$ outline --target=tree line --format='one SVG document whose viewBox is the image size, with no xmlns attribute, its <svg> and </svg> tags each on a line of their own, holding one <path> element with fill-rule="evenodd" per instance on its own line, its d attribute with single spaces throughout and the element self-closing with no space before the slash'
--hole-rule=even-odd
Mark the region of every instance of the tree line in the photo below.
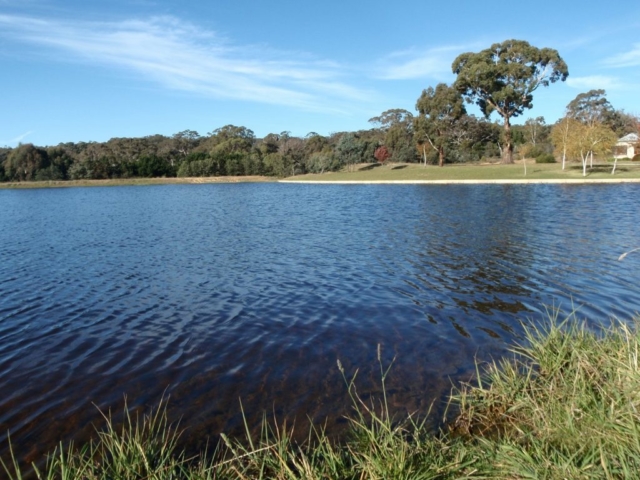
<svg viewBox="0 0 640 480">
<path fill-rule="evenodd" d="M 416 103 L 416 115 L 404 109 L 390 109 L 369 120 L 372 128 L 353 132 L 337 132 L 325 136 L 312 132 L 303 137 L 292 136 L 287 130 L 257 138 L 252 130 L 243 126 L 226 125 L 204 135 L 188 129 L 170 136 L 156 135 L 139 138 L 113 138 L 106 142 L 63 143 L 55 146 L 41 147 L 24 143 L 14 148 L 0 148 L 0 181 L 34 181 L 147 177 L 252 175 L 283 176 L 351 169 L 357 164 L 377 162 L 439 164 L 478 161 L 500 157 L 503 163 L 511 163 L 519 156 L 545 161 L 561 158 L 564 166 L 567 160 L 581 160 L 586 173 L 587 161 L 610 152 L 616 139 L 628 133 L 640 131 L 638 118 L 612 107 L 604 90 L 593 90 L 580 94 L 567 105 L 565 116 L 553 125 L 546 124 L 543 117 L 529 118 L 520 126 L 511 122 L 533 106 L 533 94 L 537 89 L 568 78 L 568 67 L 556 50 L 545 48 L 539 49 L 522 40 L 508 40 L 481 51 L 461 54 L 453 62 L 451 71 L 458 76 L 452 85 L 441 83 L 423 90 Z M 474 102 L 482 113 L 481 118 L 468 113 L 465 106 Z M 489 120 L 495 111 L 499 121 Z"/>
<path fill-rule="evenodd" d="M 272 133 L 258 139 L 248 127 L 227 125 L 204 135 L 190 129 L 170 136 L 156 135 L 138 138 L 113 138 L 106 142 L 61 143 L 55 146 L 42 147 L 31 144 L 22 144 L 14 148 L 0 148 L 0 181 L 38 181 L 148 177 L 258 175 L 282 177 L 307 173 L 321 173 L 353 168 L 356 164 L 376 162 L 375 151 L 382 146 L 389 153 L 383 160 L 389 162 L 414 163 L 423 161 L 420 147 L 416 144 L 413 124 L 414 118 L 410 112 L 394 108 L 371 120 L 377 127 L 353 132 L 338 132 L 325 136 L 312 132 L 303 137 L 293 136 L 290 132 Z M 466 132 L 456 140 L 457 146 L 448 153 L 448 162 L 469 162 L 498 155 L 499 126 L 482 119 L 470 117 L 465 120 Z M 434 163 L 433 155 L 429 152 L 426 158 L 426 163 Z"/>
</svg>

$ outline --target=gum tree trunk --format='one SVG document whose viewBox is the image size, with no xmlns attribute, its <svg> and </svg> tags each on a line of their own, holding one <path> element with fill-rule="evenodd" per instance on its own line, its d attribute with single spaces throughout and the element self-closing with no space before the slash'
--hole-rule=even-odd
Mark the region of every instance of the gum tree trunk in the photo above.
<svg viewBox="0 0 640 480">
<path fill-rule="evenodd" d="M 512 135 L 510 121 L 509 117 L 504 116 L 504 129 L 505 143 L 505 147 L 503 151 L 503 164 L 513 164 L 513 152 Z"/>
<path fill-rule="evenodd" d="M 438 150 L 439 158 L 439 166 L 442 167 L 444 166 L 444 147 L 442 146 L 440 146 Z"/>
</svg>

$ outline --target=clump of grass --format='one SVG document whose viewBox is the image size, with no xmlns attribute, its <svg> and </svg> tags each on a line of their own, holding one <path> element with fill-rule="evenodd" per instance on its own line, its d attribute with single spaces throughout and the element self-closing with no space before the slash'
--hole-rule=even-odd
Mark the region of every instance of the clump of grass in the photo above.
<svg viewBox="0 0 640 480">
<path fill-rule="evenodd" d="M 637 478 L 640 471 L 640 373 L 638 362 L 640 338 L 636 330 L 621 322 L 599 332 L 592 331 L 571 317 L 563 322 L 552 321 L 545 327 L 527 326 L 525 345 L 514 348 L 515 358 L 489 364 L 476 386 L 467 385 L 453 394 L 452 401 L 459 406 L 460 412 L 452 427 L 456 433 L 474 442 L 475 447 L 483 450 L 492 458 L 482 469 L 500 478 Z"/>
<path fill-rule="evenodd" d="M 72 444 L 66 447 L 61 444 L 47 459 L 46 465 L 42 471 L 36 465 L 32 465 L 34 475 L 39 479 L 54 480 L 97 479 L 166 479 L 183 478 L 188 462 L 184 455 L 176 450 L 181 433 L 177 425 L 173 425 L 168 422 L 166 401 L 163 397 L 157 407 L 141 417 L 137 416 L 131 417 L 125 398 L 124 419 L 120 428 L 116 428 L 110 412 L 102 414 L 107 426 L 102 430 L 97 431 L 97 438 L 78 449 Z M 13 462 L 10 467 L 0 460 L 5 473 L 11 480 L 20 480 L 24 477 L 12 451 Z"/>
<path fill-rule="evenodd" d="M 34 466 L 35 477 L 48 480 L 103 479 L 136 480 L 145 479 L 170 480 L 177 479 L 310 479 L 395 479 L 448 478 L 452 471 L 461 474 L 472 463 L 464 448 L 451 448 L 444 439 L 433 435 L 426 429 L 424 421 L 418 422 L 411 417 L 396 422 L 389 410 L 385 382 L 391 367 L 383 368 L 379 347 L 378 358 L 381 373 L 382 399 L 366 404 L 356 392 L 356 373 L 348 380 L 342 365 L 338 363 L 354 408 L 354 416 L 348 419 L 351 427 L 350 440 L 342 444 L 335 444 L 320 427 L 311 427 L 306 441 L 299 443 L 293 441 L 293 430 L 264 418 L 258 439 L 253 438 L 245 422 L 246 439 L 231 439 L 222 433 L 221 442 L 210 457 L 205 454 L 195 458 L 186 458 L 177 447 L 181 431 L 167 421 L 166 401 L 142 418 L 132 418 L 125 407 L 125 422 L 119 430 L 115 427 L 111 415 L 104 415 L 107 428 L 97 433 L 97 439 L 80 449 L 59 447 L 49 458 L 45 469 L 41 471 Z M 12 466 L 2 465 L 6 474 L 13 480 L 23 479 L 18 463 L 14 461 Z"/>
<path fill-rule="evenodd" d="M 34 470 L 38 479 L 158 479 L 292 479 L 329 479 L 570 478 L 640 478 L 640 337 L 636 329 L 621 322 L 601 331 L 590 330 L 572 316 L 559 323 L 556 313 L 544 327 L 528 326 L 525 330 L 525 343 L 513 348 L 514 356 L 478 369 L 477 382 L 456 388 L 452 394 L 450 407 L 457 410 L 456 419 L 440 432 L 434 433 L 417 417 L 394 418 L 389 408 L 385 383 L 392 366 L 383 366 L 379 346 L 378 357 L 382 389 L 379 399 L 365 402 L 356 391 L 357 371 L 349 377 L 338 362 L 353 408 L 349 440 L 338 444 L 331 441 L 320 427 L 311 427 L 305 442 L 294 442 L 293 429 L 264 417 L 260 434 L 253 439 L 245 422 L 246 439 L 232 439 L 221 434 L 221 442 L 212 454 L 187 459 L 178 447 L 181 430 L 167 422 L 166 401 L 146 416 L 133 418 L 125 411 L 123 427 L 116 429 L 110 415 L 104 415 L 108 427 L 97 433 L 97 439 L 80 449 L 59 447 L 49 459 L 44 471 Z M 11 465 L 1 464 L 9 478 L 18 480 L 22 477 L 16 461 Z"/>
<path fill-rule="evenodd" d="M 292 432 L 275 427 L 269 427 L 266 418 L 262 423 L 263 429 L 259 442 L 253 443 L 247 428 L 247 438 L 243 441 L 233 441 L 223 436 L 227 448 L 228 458 L 217 463 L 219 478 L 260 479 L 272 478 L 277 479 L 405 479 L 454 478 L 462 476 L 473 461 L 464 448 L 451 448 L 444 439 L 433 435 L 425 426 L 425 421 L 415 421 L 411 416 L 396 422 L 390 412 L 385 384 L 391 365 L 384 369 L 381 359 L 380 347 L 378 347 L 378 362 L 380 367 L 382 398 L 377 402 L 366 403 L 357 393 L 356 384 L 357 371 L 350 379 L 339 361 L 338 366 L 346 385 L 354 410 L 353 416 L 348 418 L 350 425 L 350 439 L 342 444 L 335 444 L 325 435 L 323 430 L 312 427 L 306 441 L 301 444 L 291 442 Z"/>
<path fill-rule="evenodd" d="M 400 419 L 393 418 L 389 408 L 385 383 L 393 363 L 385 368 L 381 360 L 381 348 L 378 344 L 377 358 L 380 369 L 382 396 L 377 405 L 373 400 L 368 404 L 358 395 L 355 382 L 356 374 L 349 381 L 342 366 L 338 361 L 338 367 L 347 385 L 350 398 L 354 407 L 354 416 L 349 418 L 352 439 L 345 447 L 352 467 L 351 472 L 355 478 L 382 479 L 404 479 L 441 478 L 452 475 L 459 476 L 465 473 L 474 461 L 462 445 L 452 445 L 443 437 L 434 435 L 426 425 L 426 417 L 422 420 L 416 420 L 413 415 Z"/>
</svg>

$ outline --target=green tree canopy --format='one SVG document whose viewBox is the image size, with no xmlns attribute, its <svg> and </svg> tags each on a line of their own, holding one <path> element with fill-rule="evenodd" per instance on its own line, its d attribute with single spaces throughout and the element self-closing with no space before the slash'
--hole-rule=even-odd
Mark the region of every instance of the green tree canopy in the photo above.
<svg viewBox="0 0 640 480">
<path fill-rule="evenodd" d="M 592 125 L 596 123 L 600 123 L 604 124 L 610 128 L 619 136 L 623 136 L 636 130 L 635 125 L 635 117 L 620 110 L 616 110 L 610 103 L 606 97 L 606 91 L 603 89 L 594 89 L 587 92 L 578 94 L 567 106 L 566 115 L 585 124 Z"/>
<path fill-rule="evenodd" d="M 254 131 L 242 126 L 227 125 L 217 129 L 210 133 L 211 137 L 202 146 L 205 150 L 211 153 L 221 153 L 225 154 L 238 153 L 249 153 L 251 150 L 255 141 Z"/>
<path fill-rule="evenodd" d="M 614 109 L 606 98 L 606 93 L 604 89 L 594 89 L 584 93 L 578 94 L 567 106 L 567 115 L 571 118 L 575 119 L 585 124 L 592 125 L 597 122 L 603 123 Z"/>
<path fill-rule="evenodd" d="M 390 109 L 385 111 L 380 115 L 376 117 L 372 117 L 369 122 L 380 126 L 378 131 L 382 134 L 382 143 L 387 147 L 393 162 L 411 162 L 415 161 L 416 155 L 413 139 L 413 122 L 414 118 L 412 113 L 403 109 Z M 370 158 L 373 154 L 374 149 L 370 155 L 366 155 Z"/>
<path fill-rule="evenodd" d="M 445 148 L 460 118 L 465 115 L 466 111 L 462 97 L 458 91 L 444 83 L 439 83 L 436 88 L 430 87 L 423 91 L 416 104 L 416 108 L 420 114 L 415 123 L 414 130 L 421 144 L 426 140 L 438 154 L 440 167 L 444 165 L 445 155 Z"/>
<path fill-rule="evenodd" d="M 182 157 L 188 156 L 191 152 L 198 144 L 201 138 L 197 131 L 191 130 L 184 130 L 173 135 L 172 137 L 176 151 L 179 152 Z"/>
<path fill-rule="evenodd" d="M 368 122 L 375 124 L 379 124 L 381 129 L 385 131 L 395 126 L 399 125 L 410 126 L 413 119 L 413 114 L 407 110 L 401 109 L 390 109 L 385 111 L 378 116 L 370 118 Z"/>
<path fill-rule="evenodd" d="M 568 75 L 568 67 L 557 51 L 549 48 L 539 49 L 522 40 L 507 40 L 501 43 L 494 44 L 489 48 L 476 53 L 470 52 L 459 55 L 452 64 L 452 70 L 457 76 L 454 87 L 466 97 L 469 102 L 475 102 L 487 118 L 495 110 L 504 120 L 505 145 L 503 163 L 513 163 L 513 149 L 510 120 L 522 114 L 524 110 L 532 107 L 533 93 L 539 86 L 546 86 L 559 80 L 564 81 Z"/>
<path fill-rule="evenodd" d="M 351 171 L 354 165 L 362 161 L 363 153 L 366 148 L 366 143 L 362 141 L 356 133 L 348 132 L 341 136 L 335 148 L 335 153 L 337 158 L 342 164 L 347 165 L 348 169 Z"/>
<path fill-rule="evenodd" d="M 36 172 L 49 166 L 49 161 L 47 153 L 44 149 L 36 147 L 32 144 L 20 144 L 19 146 L 8 153 L 4 162 L 4 168 L 5 174 L 10 180 L 25 181 L 30 181 L 35 179 Z"/>
</svg>

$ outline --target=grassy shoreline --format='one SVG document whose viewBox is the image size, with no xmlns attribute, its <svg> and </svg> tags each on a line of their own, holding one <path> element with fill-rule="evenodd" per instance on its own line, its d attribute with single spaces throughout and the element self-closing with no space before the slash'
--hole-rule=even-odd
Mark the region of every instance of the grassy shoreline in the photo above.
<svg viewBox="0 0 640 480">
<path fill-rule="evenodd" d="M 179 184 L 197 184 L 220 183 L 246 183 L 273 182 L 276 180 L 272 177 L 260 176 L 220 176 L 218 177 L 174 177 L 140 178 L 110 179 L 102 180 L 70 180 L 48 181 L 18 182 L 12 182 L 0 183 L 0 189 L 20 189 L 43 188 L 88 187 L 105 186 L 131 186 L 154 185 Z"/>
<path fill-rule="evenodd" d="M 341 444 L 332 443 L 319 428 L 312 428 L 306 442 L 295 444 L 287 429 L 265 421 L 261 438 L 237 440 L 224 437 L 214 451 L 195 458 L 187 458 L 178 450 L 179 428 L 167 423 L 165 402 L 142 419 L 133 419 L 126 414 L 122 428 L 115 428 L 107 415 L 107 429 L 100 432 L 94 442 L 79 449 L 71 447 L 54 452 L 37 478 L 84 479 L 177 479 L 252 479 L 257 478 L 304 479 L 519 478 L 640 478 L 640 333 L 622 322 L 596 333 L 571 316 L 560 323 L 554 313 L 544 327 L 526 326 L 526 343 L 512 347 L 513 356 L 479 367 L 478 382 L 453 388 L 450 406 L 457 412 L 454 420 L 436 435 L 415 417 L 397 419 L 390 416 L 384 384 L 392 366 L 383 366 L 378 355 L 383 394 L 374 402 L 363 401 L 357 394 L 355 378 L 347 378 L 340 364 L 348 396 L 353 406 L 349 440 Z M 20 466 L 4 465 L 6 475 L 13 479 L 21 479 Z"/>
<path fill-rule="evenodd" d="M 346 171 L 301 175 L 284 179 L 280 182 L 331 183 L 432 183 L 436 184 L 461 183 L 605 183 L 640 182 L 640 163 L 627 162 L 618 164 L 615 175 L 611 174 L 612 164 L 596 164 L 592 169 L 587 168 L 587 177 L 582 176 L 582 166 L 578 163 L 568 163 L 565 170 L 558 164 L 536 164 L 531 161 L 526 162 L 526 176 L 524 169 L 525 165 L 521 162 L 512 165 L 492 164 L 455 164 L 442 167 L 413 164 L 398 164 L 386 165 L 370 164 L 356 165 L 353 171 Z"/>
<path fill-rule="evenodd" d="M 615 175 L 611 175 L 612 163 L 596 164 L 592 169 L 588 167 L 586 178 L 582 174 L 582 166 L 577 163 L 568 163 L 564 171 L 559 164 L 537 164 L 527 160 L 525 176 L 524 164 L 520 161 L 513 165 L 491 164 L 457 164 L 440 167 L 430 165 L 426 167 L 418 164 L 394 164 L 390 165 L 368 164 L 355 165 L 353 171 L 345 171 L 300 175 L 280 179 L 263 176 L 178 177 L 113 179 L 101 180 L 72 180 L 29 182 L 12 182 L 0 183 L 0 189 L 58 188 L 66 187 L 121 186 L 180 184 L 279 182 L 281 183 L 372 184 L 461 184 L 494 183 L 498 184 L 561 183 L 640 183 L 640 162 L 626 162 L 618 164 Z"/>
</svg>

